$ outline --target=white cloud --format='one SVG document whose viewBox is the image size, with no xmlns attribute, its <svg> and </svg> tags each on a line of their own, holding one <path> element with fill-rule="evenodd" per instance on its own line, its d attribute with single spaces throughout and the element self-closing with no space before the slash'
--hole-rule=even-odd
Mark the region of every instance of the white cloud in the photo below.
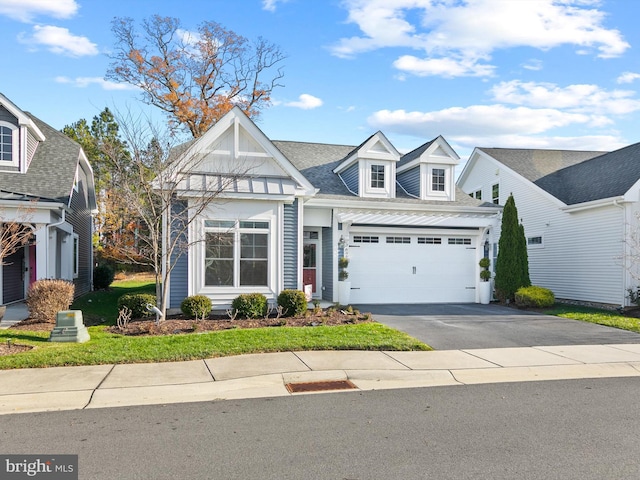
<svg viewBox="0 0 640 480">
<path fill-rule="evenodd" d="M 285 3 L 289 0 L 263 0 L 262 2 L 263 6 L 263 10 L 266 10 L 271 12 L 275 12 L 277 7 L 277 4 L 281 3 Z"/>
<path fill-rule="evenodd" d="M 138 88 L 129 84 L 113 82 L 111 81 L 105 80 L 101 77 L 81 77 L 71 78 L 63 76 L 59 76 L 55 78 L 56 83 L 68 84 L 80 88 L 85 88 L 91 85 L 97 85 L 106 90 L 133 90 Z"/>
<path fill-rule="evenodd" d="M 621 115 L 640 110 L 640 100 L 635 98 L 636 92 L 628 90 L 617 90 L 607 91 L 594 84 L 578 84 L 561 87 L 551 83 L 522 82 L 518 80 L 498 83 L 490 90 L 497 102 L 541 108 L 549 108 L 562 109 L 572 112 Z"/>
<path fill-rule="evenodd" d="M 40 15 L 50 16 L 56 18 L 69 18 L 76 14 L 79 7 L 75 0 L 0 0 L 0 14 L 22 22 L 30 22 L 35 16 Z"/>
<path fill-rule="evenodd" d="M 298 108 L 306 110 L 320 107 L 324 103 L 321 99 L 309 94 L 301 94 L 298 101 L 289 102 L 284 104 L 286 106 Z"/>
<path fill-rule="evenodd" d="M 483 65 L 467 59 L 457 60 L 453 58 L 429 58 L 423 59 L 410 55 L 405 55 L 398 58 L 392 65 L 400 71 L 411 73 L 418 76 L 440 76 L 448 78 L 462 76 L 488 76 L 493 74 L 495 67 L 488 65 Z"/>
<path fill-rule="evenodd" d="M 334 55 L 347 58 L 365 52 L 386 47 L 403 47 L 424 51 L 424 59 L 402 57 L 396 61 L 396 66 L 424 75 L 462 76 L 491 74 L 494 67 L 486 64 L 494 50 L 518 47 L 529 47 L 545 50 L 564 45 L 573 45 L 582 52 L 596 52 L 599 57 L 606 58 L 620 56 L 629 46 L 618 30 L 605 28 L 602 24 L 606 14 L 596 9 L 596 3 L 584 0 L 542 0 L 520 1 L 484 0 L 346 0 L 345 4 L 348 11 L 348 22 L 356 24 L 362 32 L 362 36 L 341 39 L 331 50 Z"/>
<path fill-rule="evenodd" d="M 529 61 L 522 65 L 523 68 L 527 70 L 534 71 L 538 71 L 542 70 L 543 66 L 543 62 L 541 60 L 535 59 L 530 59 Z"/>
<path fill-rule="evenodd" d="M 99 54 L 96 44 L 92 43 L 87 37 L 72 35 L 68 29 L 60 27 L 45 25 L 35 25 L 33 28 L 33 34 L 29 37 L 22 33 L 17 39 L 21 42 L 35 47 L 39 46 L 43 46 L 53 53 L 76 57 L 94 55 Z"/>
<path fill-rule="evenodd" d="M 626 83 L 631 83 L 638 79 L 640 79 L 640 73 L 628 72 L 623 72 L 617 79 L 617 83 L 621 84 Z"/>
<path fill-rule="evenodd" d="M 432 112 L 408 112 L 404 110 L 379 110 L 368 118 L 369 124 L 375 129 L 424 138 L 432 138 L 439 134 L 454 138 L 479 138 L 511 135 L 518 136 L 538 135 L 552 129 L 578 125 L 582 125 L 590 127 L 607 125 L 612 122 L 605 117 L 578 113 L 570 113 L 551 108 L 535 109 L 524 107 L 512 108 L 497 104 L 495 105 L 478 105 L 467 107 L 454 107 Z"/>
</svg>

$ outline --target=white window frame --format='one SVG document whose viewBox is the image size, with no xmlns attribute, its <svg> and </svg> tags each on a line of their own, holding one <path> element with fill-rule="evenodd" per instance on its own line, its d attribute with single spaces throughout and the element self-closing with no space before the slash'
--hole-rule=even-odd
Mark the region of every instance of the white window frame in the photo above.
<svg viewBox="0 0 640 480">
<path fill-rule="evenodd" d="M 381 190 L 385 189 L 386 185 L 386 173 L 387 168 L 384 164 L 371 163 L 369 166 L 369 187 L 373 190 Z M 374 181 L 376 183 L 382 183 L 382 186 L 374 185 Z M 374 167 L 377 170 L 374 174 Z M 380 174 L 382 177 L 380 180 Z M 383 170 L 380 172 L 379 170 Z"/>
<path fill-rule="evenodd" d="M 450 165 L 438 164 L 430 164 L 427 169 L 426 181 L 427 197 L 452 197 L 452 168 Z M 433 190 L 434 170 L 444 170 L 444 190 Z"/>
<path fill-rule="evenodd" d="M 0 159 L 0 168 L 5 167 L 19 167 L 20 164 L 19 159 L 19 128 L 15 125 L 5 121 L 0 121 L 0 127 L 5 127 L 9 128 L 12 132 L 12 160 L 8 161 Z"/>
<path fill-rule="evenodd" d="M 491 193 L 492 203 L 495 204 L 499 205 L 500 203 L 500 184 L 498 181 L 497 183 L 493 183 L 491 186 Z M 497 187 L 497 191 L 498 195 L 494 197 L 494 187 Z"/>
<path fill-rule="evenodd" d="M 391 164 L 388 162 L 377 160 L 368 160 L 362 163 L 361 162 L 360 173 L 362 174 L 362 168 L 364 168 L 364 186 L 362 180 L 360 182 L 364 195 L 362 196 L 382 197 L 386 198 L 390 197 L 394 194 L 392 190 L 391 177 L 392 175 Z M 383 167 L 383 187 L 373 187 L 372 184 L 373 179 L 372 176 L 372 171 L 373 167 Z"/>
<path fill-rule="evenodd" d="M 205 237 L 205 241 L 202 242 L 202 287 L 208 289 L 250 289 L 257 290 L 267 288 L 271 288 L 271 282 L 272 278 L 270 269 L 273 261 L 271 244 L 272 240 L 271 233 L 271 224 L 270 220 L 264 219 L 242 219 L 238 220 L 218 219 L 206 219 L 202 221 L 202 226 Z M 233 280 L 231 285 L 206 285 L 206 233 L 224 233 L 233 235 Z M 267 273 L 265 285 L 240 285 L 241 251 L 241 235 L 246 233 L 267 235 L 267 246 L 266 244 L 267 256 L 266 260 L 267 264 L 266 269 Z M 262 224 L 266 224 L 266 227 L 255 227 L 241 226 L 245 222 Z M 221 226 L 207 226 L 207 222 L 219 222 Z"/>
</svg>

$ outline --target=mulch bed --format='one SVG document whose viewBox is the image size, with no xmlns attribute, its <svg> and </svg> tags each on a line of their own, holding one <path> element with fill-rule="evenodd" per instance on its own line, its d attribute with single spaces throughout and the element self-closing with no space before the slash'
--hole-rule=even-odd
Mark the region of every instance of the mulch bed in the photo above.
<svg viewBox="0 0 640 480">
<path fill-rule="evenodd" d="M 326 326 L 367 323 L 372 321 L 369 314 L 352 313 L 330 309 L 302 317 L 285 317 L 277 318 L 273 317 L 256 319 L 240 319 L 230 320 L 228 316 L 213 315 L 203 320 L 193 320 L 180 315 L 170 316 L 165 320 L 156 325 L 155 320 L 146 318 L 131 320 L 126 327 L 121 329 L 117 326 L 110 326 L 107 330 L 112 333 L 134 336 L 183 334 L 199 332 L 281 326 L 293 327 Z M 49 332 L 55 327 L 55 323 L 45 322 L 35 322 L 28 319 L 14 325 L 9 329 L 35 331 L 44 331 Z"/>
</svg>

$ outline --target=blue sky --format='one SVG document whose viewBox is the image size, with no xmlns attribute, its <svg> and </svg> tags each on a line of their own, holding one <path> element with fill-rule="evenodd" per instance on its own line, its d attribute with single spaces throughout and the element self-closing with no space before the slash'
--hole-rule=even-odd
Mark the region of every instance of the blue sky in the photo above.
<svg viewBox="0 0 640 480">
<path fill-rule="evenodd" d="M 0 27 L 5 65 L 0 91 L 17 104 L 58 129 L 81 118 L 90 119 L 107 106 L 114 110 L 145 109 L 136 90 L 104 80 L 114 39 L 111 29 L 111 19 L 126 16 L 139 20 L 154 14 L 181 18 L 184 29 L 194 29 L 202 20 L 213 20 L 252 40 L 260 36 L 278 45 L 286 53 L 284 87 L 273 91 L 274 104 L 262 113 L 257 125 L 272 139 L 357 145 L 380 129 L 400 151 L 408 151 L 442 134 L 464 159 L 475 146 L 611 150 L 639 141 L 640 90 L 640 2 L 633 0 L 183 0 L 178 2 L 161 0 L 0 0 Z M 151 109 L 156 122 L 165 119 L 159 111 Z"/>
</svg>

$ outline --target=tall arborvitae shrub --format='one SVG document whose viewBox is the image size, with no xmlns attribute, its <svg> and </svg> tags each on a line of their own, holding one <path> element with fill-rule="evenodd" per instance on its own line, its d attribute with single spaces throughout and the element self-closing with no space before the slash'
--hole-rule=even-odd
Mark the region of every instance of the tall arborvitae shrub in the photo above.
<svg viewBox="0 0 640 480">
<path fill-rule="evenodd" d="M 495 289 L 497 297 L 502 301 L 513 301 L 517 290 L 522 287 L 531 286 L 528 270 L 528 260 L 524 228 L 518 222 L 518 215 L 516 206 L 512 195 L 510 195 L 505 204 L 503 212 L 498 254 L 495 267 Z"/>
</svg>

